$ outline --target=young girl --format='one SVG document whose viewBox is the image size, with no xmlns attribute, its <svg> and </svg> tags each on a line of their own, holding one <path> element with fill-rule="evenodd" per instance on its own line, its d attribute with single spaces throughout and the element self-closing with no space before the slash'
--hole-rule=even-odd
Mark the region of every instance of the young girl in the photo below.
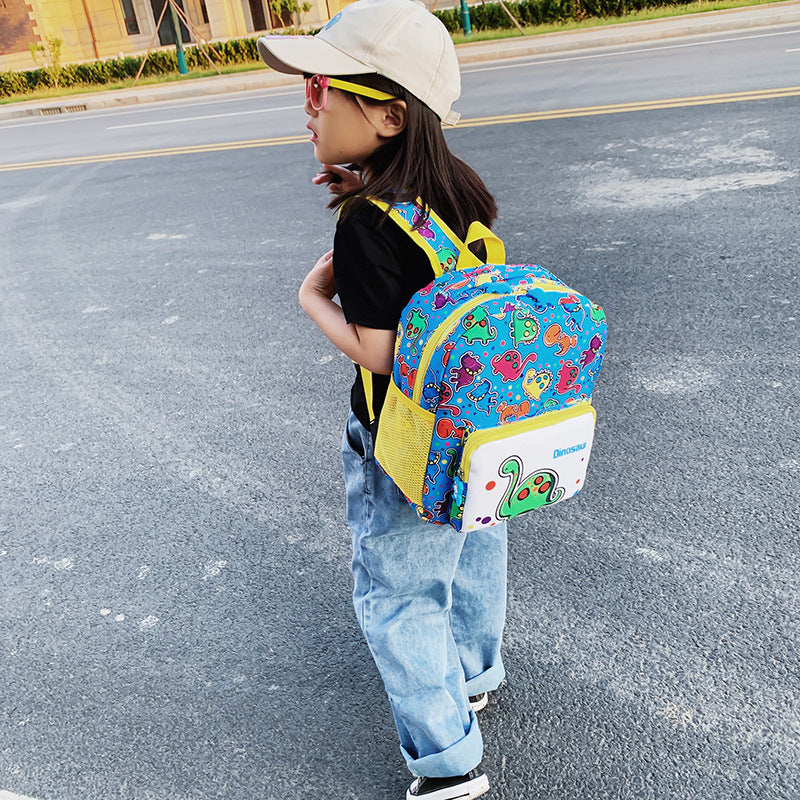
<svg viewBox="0 0 800 800">
<path fill-rule="evenodd" d="M 499 649 L 505 617 L 506 533 L 504 524 L 466 534 L 420 520 L 402 494 L 374 461 L 370 419 L 359 365 L 372 373 L 374 414 L 379 415 L 392 369 L 394 341 L 401 312 L 413 294 L 435 278 L 427 257 L 408 235 L 367 199 L 372 196 L 391 203 L 419 198 L 462 238 L 475 218 L 489 227 L 496 215 L 496 204 L 477 174 L 449 151 L 440 126 L 459 119 L 450 108 L 461 92 L 459 70 L 452 41 L 443 25 L 419 3 L 408 0 L 359 0 L 343 10 L 315 37 L 265 37 L 257 41 L 262 58 L 274 69 L 306 75 L 306 112 L 315 156 L 324 168 L 314 182 L 329 185 L 340 213 L 332 250 L 321 257 L 304 279 L 299 294 L 301 305 L 336 347 L 357 364 L 342 448 L 349 524 L 353 535 L 354 603 L 358 619 L 387 690 L 404 757 L 416 779 L 408 789 L 406 799 L 446 800 L 477 797 L 489 790 L 488 780 L 480 769 L 483 745 L 475 713 L 505 677 Z"/>
</svg>

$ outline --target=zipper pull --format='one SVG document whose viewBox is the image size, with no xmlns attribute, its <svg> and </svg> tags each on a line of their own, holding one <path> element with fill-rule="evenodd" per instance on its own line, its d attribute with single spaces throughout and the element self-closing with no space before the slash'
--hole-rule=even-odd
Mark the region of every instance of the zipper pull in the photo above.
<svg viewBox="0 0 800 800">
<path fill-rule="evenodd" d="M 459 475 L 453 481 L 452 487 L 450 515 L 451 519 L 461 519 L 463 513 L 463 509 L 465 501 L 465 489 L 466 485 Z"/>
</svg>

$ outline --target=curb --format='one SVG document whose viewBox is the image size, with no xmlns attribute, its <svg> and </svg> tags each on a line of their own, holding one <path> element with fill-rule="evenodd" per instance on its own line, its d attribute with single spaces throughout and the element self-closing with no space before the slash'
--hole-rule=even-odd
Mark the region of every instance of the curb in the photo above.
<svg viewBox="0 0 800 800">
<path fill-rule="evenodd" d="M 459 63 L 463 65 L 509 59 L 662 40 L 800 23 L 800 0 L 789 0 L 783 2 L 637 22 L 626 23 L 502 40 L 461 44 L 456 46 Z M 43 101 L 28 101 L 0 106 L 0 121 L 28 117 L 46 116 L 232 93 L 255 91 L 283 86 L 301 85 L 300 78 L 265 69 L 246 73 L 195 79 L 182 84 L 178 82 L 128 89 L 110 90 Z"/>
</svg>

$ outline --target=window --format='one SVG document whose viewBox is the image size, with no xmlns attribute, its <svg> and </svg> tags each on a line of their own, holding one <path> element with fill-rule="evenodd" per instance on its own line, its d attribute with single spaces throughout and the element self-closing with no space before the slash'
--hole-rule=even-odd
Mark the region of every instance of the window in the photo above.
<svg viewBox="0 0 800 800">
<path fill-rule="evenodd" d="M 249 4 L 251 13 L 251 17 L 254 31 L 266 30 L 267 26 L 263 3 L 259 0 L 249 0 Z"/>
<path fill-rule="evenodd" d="M 139 25 L 136 16 L 133 4 L 133 0 L 121 0 L 121 4 L 125 21 L 126 30 L 128 35 L 136 35 L 140 33 Z"/>
</svg>

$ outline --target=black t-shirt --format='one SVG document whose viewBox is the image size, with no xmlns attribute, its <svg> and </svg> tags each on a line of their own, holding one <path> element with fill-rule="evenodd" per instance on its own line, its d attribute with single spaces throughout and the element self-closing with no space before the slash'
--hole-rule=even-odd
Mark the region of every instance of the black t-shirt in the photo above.
<svg viewBox="0 0 800 800">
<path fill-rule="evenodd" d="M 435 276 L 427 255 L 395 222 L 388 218 L 382 221 L 383 211 L 372 204 L 366 204 L 338 221 L 334 241 L 333 268 L 340 302 L 347 322 L 374 329 L 396 330 L 402 311 L 414 293 L 431 282 Z M 360 371 L 356 365 L 356 379 L 351 391 L 351 408 L 361 423 L 369 428 L 369 419 Z M 377 418 L 383 404 L 390 376 L 373 374 L 373 403 Z"/>
</svg>

